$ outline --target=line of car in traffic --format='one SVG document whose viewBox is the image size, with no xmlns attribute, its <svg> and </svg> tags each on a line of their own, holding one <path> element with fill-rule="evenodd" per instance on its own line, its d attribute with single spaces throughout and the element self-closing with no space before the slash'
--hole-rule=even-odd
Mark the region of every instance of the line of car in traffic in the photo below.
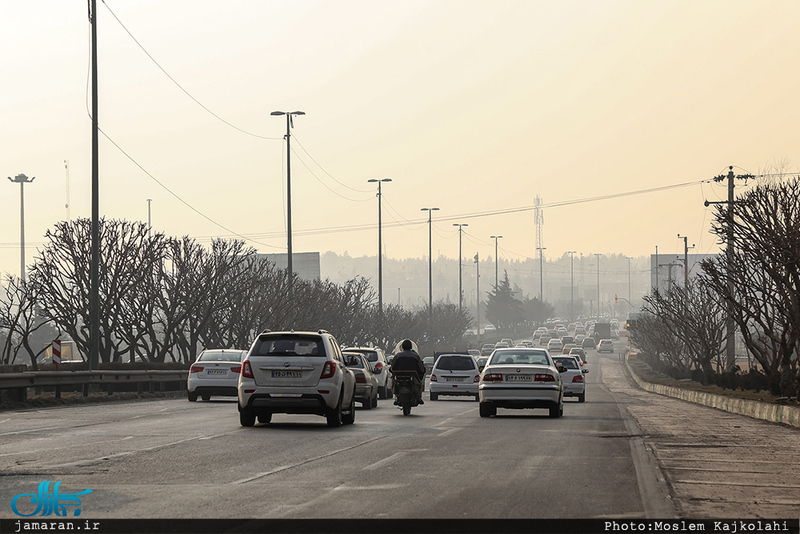
<svg viewBox="0 0 800 534">
<path fill-rule="evenodd" d="M 241 426 L 270 423 L 274 413 L 315 414 L 325 417 L 329 426 L 336 427 L 354 422 L 356 402 L 366 409 L 377 407 L 379 398 L 391 398 L 392 379 L 389 369 L 390 361 L 381 349 L 370 347 L 340 348 L 332 334 L 321 330 L 317 332 L 266 332 L 259 335 L 249 350 L 215 349 L 202 351 L 190 369 L 187 386 L 189 401 L 209 400 L 212 395 L 236 395 Z M 490 356 L 476 358 L 474 354 L 454 353 L 440 354 L 430 362 L 430 399 L 435 402 L 441 396 L 471 396 L 478 402 L 481 417 L 497 414 L 497 408 L 548 408 L 551 418 L 563 415 L 563 397 L 575 396 L 579 402 L 585 402 L 585 352 L 579 348 L 580 354 L 555 353 L 521 342 L 516 347 L 496 346 Z"/>
</svg>

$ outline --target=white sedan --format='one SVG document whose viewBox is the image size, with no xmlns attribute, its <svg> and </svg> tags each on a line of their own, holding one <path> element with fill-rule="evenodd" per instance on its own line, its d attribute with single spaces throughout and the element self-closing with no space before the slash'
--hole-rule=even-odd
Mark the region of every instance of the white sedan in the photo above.
<svg viewBox="0 0 800 534">
<path fill-rule="evenodd" d="M 564 387 L 561 374 L 566 369 L 557 367 L 547 350 L 536 348 L 511 348 L 495 350 L 481 375 L 479 386 L 479 411 L 481 418 L 496 415 L 498 408 L 518 409 L 533 408 L 548 408 L 550 417 L 555 418 L 563 416 L 563 407 Z"/>
</svg>

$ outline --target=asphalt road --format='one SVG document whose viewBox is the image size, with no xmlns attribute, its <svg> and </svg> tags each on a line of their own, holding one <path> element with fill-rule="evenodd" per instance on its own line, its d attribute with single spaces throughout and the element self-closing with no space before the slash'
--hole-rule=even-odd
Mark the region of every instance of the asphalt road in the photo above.
<svg viewBox="0 0 800 534">
<path fill-rule="evenodd" d="M 497 418 L 479 418 L 477 403 L 460 397 L 427 402 L 406 417 L 386 399 L 374 410 L 357 409 L 355 425 L 328 429 L 323 417 L 276 414 L 271 425 L 241 428 L 234 399 L 216 398 L 209 403 L 172 399 L 0 412 L 0 518 L 15 518 L 9 503 L 15 495 L 35 492 L 40 481 L 62 481 L 62 491 L 93 490 L 82 498 L 82 518 L 548 518 L 795 517 L 800 503 L 800 471 L 793 454 L 799 444 L 797 431 L 634 389 L 616 355 L 590 355 L 586 403 L 567 398 L 563 418 L 549 419 L 546 410 L 499 410 Z"/>
</svg>

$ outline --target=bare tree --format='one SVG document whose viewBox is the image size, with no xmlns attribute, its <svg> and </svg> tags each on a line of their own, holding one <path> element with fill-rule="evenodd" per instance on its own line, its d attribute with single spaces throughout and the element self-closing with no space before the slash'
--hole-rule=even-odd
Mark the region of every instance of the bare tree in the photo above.
<svg viewBox="0 0 800 534">
<path fill-rule="evenodd" d="M 37 358 L 46 351 L 49 343 L 36 343 L 36 331 L 47 331 L 49 340 L 59 337 L 60 332 L 54 330 L 51 322 L 44 318 L 37 307 L 36 286 L 23 280 L 19 277 L 9 276 L 5 288 L 5 298 L 0 300 L 0 324 L 7 332 L 2 349 L 2 364 L 14 364 L 20 352 L 24 350 L 29 359 L 30 365 L 33 370 L 38 370 Z"/>
</svg>

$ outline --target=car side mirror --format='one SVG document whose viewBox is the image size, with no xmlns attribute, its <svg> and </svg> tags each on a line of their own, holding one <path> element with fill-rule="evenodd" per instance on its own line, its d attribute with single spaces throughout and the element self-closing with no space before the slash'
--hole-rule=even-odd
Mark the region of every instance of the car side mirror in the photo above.
<svg viewBox="0 0 800 534">
<path fill-rule="evenodd" d="M 582 373 L 586 374 L 587 372 L 588 374 L 589 370 L 585 368 L 583 370 L 582 368 Z"/>
</svg>

